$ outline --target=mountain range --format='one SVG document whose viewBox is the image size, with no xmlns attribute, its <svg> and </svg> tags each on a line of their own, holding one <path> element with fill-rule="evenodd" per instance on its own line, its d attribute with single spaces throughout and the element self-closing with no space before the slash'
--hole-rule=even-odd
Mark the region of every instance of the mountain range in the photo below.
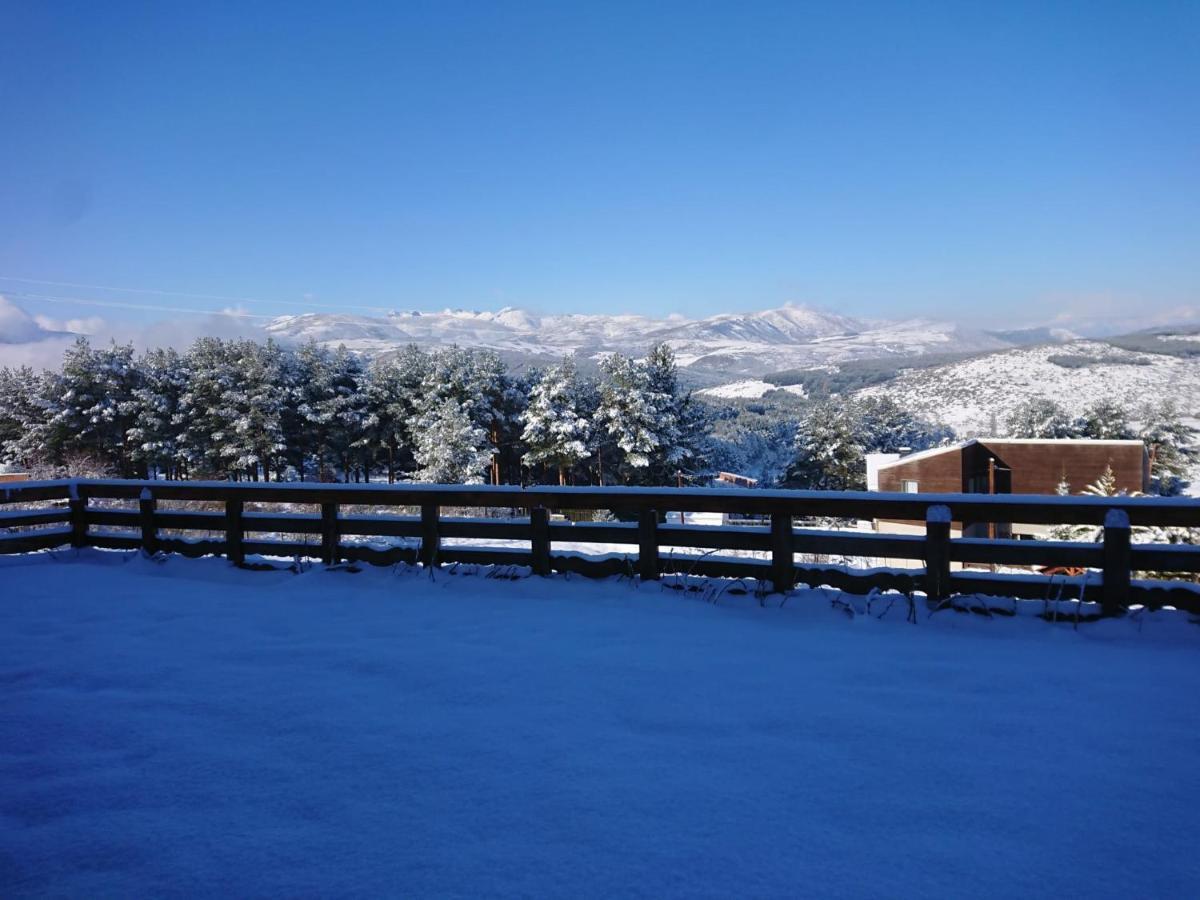
<svg viewBox="0 0 1200 900">
<path fill-rule="evenodd" d="M 380 354 L 412 342 L 424 346 L 456 345 L 494 349 L 511 361 L 541 363 L 568 355 L 591 361 L 613 351 L 639 355 L 655 343 L 667 341 L 675 351 L 681 366 L 701 382 L 737 376 L 755 376 L 786 369 L 836 364 L 858 359 L 905 358 L 934 353 L 977 353 L 1075 337 L 1068 332 L 1043 330 L 994 332 L 971 329 L 952 322 L 923 319 L 893 321 L 861 320 L 811 306 L 791 305 L 745 314 L 724 314 L 695 319 L 678 316 L 659 318 L 636 315 L 536 314 L 513 307 L 490 313 L 450 309 L 440 312 L 393 312 L 381 317 L 318 313 L 282 316 L 266 324 L 265 333 L 285 341 L 313 340 L 328 345 L 342 344 L 368 354 Z"/>
</svg>

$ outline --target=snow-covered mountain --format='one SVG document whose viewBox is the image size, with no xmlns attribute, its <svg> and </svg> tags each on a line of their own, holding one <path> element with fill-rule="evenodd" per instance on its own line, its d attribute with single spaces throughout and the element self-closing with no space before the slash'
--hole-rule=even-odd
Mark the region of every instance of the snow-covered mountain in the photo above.
<svg viewBox="0 0 1200 900">
<path fill-rule="evenodd" d="M 570 354 L 598 358 L 609 352 L 641 353 L 654 343 L 666 340 L 676 352 L 681 366 L 714 379 L 757 376 L 782 369 L 824 365 L 854 359 L 915 356 L 937 352 L 977 352 L 1012 347 L 1015 343 L 982 331 L 973 331 L 952 323 L 919 319 L 896 322 L 866 322 L 810 306 L 790 305 L 758 312 L 691 319 L 677 316 L 663 319 L 634 315 L 539 315 L 513 307 L 490 313 L 448 309 L 441 312 L 393 312 L 383 317 L 331 314 L 309 314 L 278 317 L 266 326 L 268 334 L 286 341 L 312 340 L 331 345 L 342 343 L 365 353 L 381 353 L 409 343 L 431 346 L 452 344 L 493 349 L 510 356 L 544 359 Z"/>
<path fill-rule="evenodd" d="M 1062 344 L 1013 349 L 943 365 L 903 371 L 891 381 L 857 391 L 857 396 L 889 395 L 907 408 L 953 427 L 963 436 L 992 432 L 993 422 L 1001 428 L 1014 407 L 1036 397 L 1053 400 L 1074 416 L 1104 399 L 1133 410 L 1171 398 L 1188 417 L 1200 410 L 1200 357 L 1175 353 L 1128 350 L 1103 341 L 1080 340 Z"/>
</svg>

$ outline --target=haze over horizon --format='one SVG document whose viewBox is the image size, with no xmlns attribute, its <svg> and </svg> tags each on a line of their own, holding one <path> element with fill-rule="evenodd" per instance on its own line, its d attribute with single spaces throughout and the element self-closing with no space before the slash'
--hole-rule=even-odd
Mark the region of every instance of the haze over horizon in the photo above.
<svg viewBox="0 0 1200 900">
<path fill-rule="evenodd" d="M 258 318 L 315 311 L 376 315 L 387 309 L 520 308 L 537 312 L 712 316 L 802 303 L 866 319 L 940 318 L 990 328 L 1114 319 L 1145 324 L 1193 319 L 1200 304 L 1200 123 L 1192 112 L 1200 87 L 1200 7 L 1182 3 L 982 7 L 870 4 L 821 11 L 784 3 L 735 6 L 405 6 L 377 3 L 340 11 L 287 6 L 172 8 L 118 4 L 70 9 L 47 3 L 8 11 L 7 81 L 0 89 L 0 107 L 15 139 L 0 144 L 0 296 L 47 323 L 126 331 L 184 318 L 198 324 L 227 308 Z"/>
</svg>

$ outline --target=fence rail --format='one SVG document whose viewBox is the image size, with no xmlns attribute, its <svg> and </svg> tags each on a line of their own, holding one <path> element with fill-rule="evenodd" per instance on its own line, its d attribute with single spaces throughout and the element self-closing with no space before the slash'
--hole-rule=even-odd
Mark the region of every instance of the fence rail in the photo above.
<svg viewBox="0 0 1200 900">
<path fill-rule="evenodd" d="M 1116 614 L 1131 604 L 1170 605 L 1200 613 L 1200 587 L 1189 583 L 1136 576 L 1145 572 L 1200 573 L 1200 546 L 1131 543 L 1132 526 L 1200 527 L 1200 501 L 1180 498 L 1123 498 L 1001 495 L 845 493 L 753 490 L 354 485 L 95 480 L 3 484 L 0 499 L 0 553 L 25 552 L 67 545 L 226 556 L 239 565 L 251 554 L 314 557 L 330 564 L 345 560 L 377 564 L 474 562 L 526 565 L 539 575 L 556 570 L 599 576 L 633 572 L 648 580 L 669 572 L 756 578 L 783 592 L 800 583 L 864 592 L 873 588 L 920 591 L 936 602 L 958 592 L 1040 599 L 1058 596 L 1098 601 L 1106 614 Z M 1007 522 L 1101 526 L 1102 541 L 1095 543 L 950 537 L 953 523 Z M 795 527 L 795 521 L 827 518 L 925 522 L 924 534 L 884 534 Z M 666 510 L 765 517 L 763 526 L 700 526 L 663 523 Z M 796 554 L 913 561 L 920 567 L 858 569 L 822 563 L 797 563 Z M 954 569 L 953 563 L 1081 569 L 1082 576 L 1007 575 Z M 613 510 L 629 522 L 551 522 L 549 510 Z M 566 542 L 628 545 L 630 553 L 597 557 L 555 550 Z M 502 519 L 442 514 L 446 510 L 512 509 L 512 515 Z M 419 509 L 419 515 L 344 513 L 351 506 Z M 245 507 L 251 503 L 318 507 L 319 512 L 254 511 Z M 221 510 L 162 509 L 159 502 L 222 503 Z M 521 548 L 445 544 L 448 539 L 521 542 Z M 346 538 L 410 539 L 404 546 L 377 546 Z M 720 550 L 758 551 L 762 560 L 715 555 Z M 137 508 L 112 508 L 112 502 L 137 500 Z M 23 510 L 12 505 L 39 502 L 52 505 Z M 303 536 L 303 541 L 267 538 L 279 534 Z M 688 552 L 663 554 L 663 548 L 682 548 Z"/>
</svg>

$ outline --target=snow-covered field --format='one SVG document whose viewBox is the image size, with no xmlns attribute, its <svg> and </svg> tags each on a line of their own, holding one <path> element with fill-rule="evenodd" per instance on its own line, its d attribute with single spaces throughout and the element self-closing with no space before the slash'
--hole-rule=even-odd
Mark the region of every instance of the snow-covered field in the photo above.
<svg viewBox="0 0 1200 900">
<path fill-rule="evenodd" d="M 1012 350 L 940 366 L 910 370 L 891 381 L 859 391 L 858 396 L 889 395 L 904 407 L 955 428 L 962 436 L 990 434 L 993 417 L 1001 428 L 1012 409 L 1034 397 L 1056 401 L 1073 416 L 1106 399 L 1131 410 L 1172 398 L 1186 415 L 1200 408 L 1200 359 L 1132 352 L 1098 341 L 1078 341 L 1069 343 Z M 1070 364 L 1064 365 L 1052 361 L 1055 357 Z"/>
<path fill-rule="evenodd" d="M 898 605 L 883 619 L 837 612 L 820 592 L 798 592 L 782 607 L 724 593 L 716 605 L 653 585 L 557 578 L 510 581 L 407 570 L 240 571 L 217 559 L 151 561 L 138 555 L 86 551 L 4 558 L 0 567 L 0 896 L 238 896 L 1191 897 L 1200 893 L 1200 862 L 1188 847 L 1199 821 L 1200 630 L 1175 613 L 1080 626 L 943 613 L 908 624 Z"/>
<path fill-rule="evenodd" d="M 770 392 L 777 390 L 783 390 L 802 397 L 806 395 L 802 385 L 793 385 L 781 386 L 755 379 L 747 379 L 697 391 L 699 395 L 725 399 L 758 399 Z"/>
</svg>

